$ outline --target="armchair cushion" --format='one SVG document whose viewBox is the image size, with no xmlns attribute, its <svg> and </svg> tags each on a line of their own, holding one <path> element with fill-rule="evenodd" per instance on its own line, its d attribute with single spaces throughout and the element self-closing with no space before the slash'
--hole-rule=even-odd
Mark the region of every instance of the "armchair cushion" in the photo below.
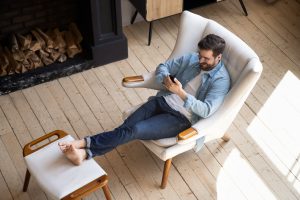
<svg viewBox="0 0 300 200">
<path fill-rule="evenodd" d="M 151 141 L 142 141 L 144 140 L 140 141 L 149 149 L 162 160 L 165 161 L 175 156 L 192 149 L 195 147 L 196 143 L 196 141 L 195 140 L 188 143 L 184 145 L 176 144 L 169 147 L 168 148 L 159 146 L 155 144 Z"/>
<path fill-rule="evenodd" d="M 152 140 L 153 143 L 159 146 L 164 147 L 169 147 L 175 145 L 177 142 L 177 138 L 175 137 L 171 137 L 169 138 L 165 138 L 156 140 Z"/>
</svg>

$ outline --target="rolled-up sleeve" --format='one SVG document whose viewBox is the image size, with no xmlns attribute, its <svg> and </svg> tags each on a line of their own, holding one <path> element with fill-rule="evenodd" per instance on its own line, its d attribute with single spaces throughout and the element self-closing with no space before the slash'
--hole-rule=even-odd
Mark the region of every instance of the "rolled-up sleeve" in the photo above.
<svg viewBox="0 0 300 200">
<path fill-rule="evenodd" d="M 229 90 L 230 86 L 230 78 L 228 77 L 223 77 L 219 78 L 213 82 L 211 87 L 208 91 L 203 101 L 197 99 L 193 96 L 189 94 L 187 96 L 184 103 L 184 107 L 191 111 L 197 115 L 203 118 L 206 118 L 213 114 L 220 106 L 224 100 L 225 97 Z"/>
<path fill-rule="evenodd" d="M 168 68 L 167 66 L 166 68 L 166 64 L 159 64 L 159 65 L 156 70 L 155 75 L 156 73 L 156 82 L 158 83 L 162 83 L 165 77 L 171 74 L 169 73 Z"/>
<path fill-rule="evenodd" d="M 162 83 L 165 77 L 169 75 L 176 75 L 180 68 L 183 67 L 188 64 L 191 56 L 191 54 L 187 54 L 181 57 L 169 60 L 164 63 L 159 64 L 159 66 L 157 67 L 155 72 L 156 78 L 157 83 Z"/>
</svg>

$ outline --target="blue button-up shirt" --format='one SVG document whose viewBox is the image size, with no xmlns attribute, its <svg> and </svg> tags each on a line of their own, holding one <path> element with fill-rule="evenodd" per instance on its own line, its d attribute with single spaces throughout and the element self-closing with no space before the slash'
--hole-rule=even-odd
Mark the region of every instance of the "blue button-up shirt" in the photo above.
<svg viewBox="0 0 300 200">
<path fill-rule="evenodd" d="M 201 78 L 201 84 L 197 91 L 195 96 L 188 94 L 184 102 L 184 107 L 191 110 L 193 114 L 191 122 L 193 124 L 200 120 L 201 118 L 205 118 L 211 115 L 219 108 L 223 101 L 230 88 L 230 77 L 228 72 L 226 68 L 222 62 L 219 62 L 218 65 L 207 73 L 204 73 Z M 161 84 L 162 84 L 165 77 L 169 75 L 175 76 L 181 83 L 184 88 L 189 81 L 199 74 L 201 70 L 199 64 L 199 53 L 189 53 L 179 58 L 170 60 L 166 62 L 159 65 L 156 70 L 156 81 Z M 157 93 L 157 96 L 165 96 L 171 94 L 171 92 L 167 90 L 162 90 Z"/>
</svg>

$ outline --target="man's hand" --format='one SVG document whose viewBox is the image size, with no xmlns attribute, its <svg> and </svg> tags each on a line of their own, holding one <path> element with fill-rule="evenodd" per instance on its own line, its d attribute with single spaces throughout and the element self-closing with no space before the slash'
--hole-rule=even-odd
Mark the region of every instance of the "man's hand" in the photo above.
<svg viewBox="0 0 300 200">
<path fill-rule="evenodd" d="M 168 75 L 166 78 L 165 76 L 163 83 L 166 88 L 167 89 L 171 92 L 178 95 L 182 100 L 185 100 L 187 96 L 186 92 L 183 90 L 182 85 L 175 77 L 174 79 L 175 83 L 174 84 Z"/>
</svg>

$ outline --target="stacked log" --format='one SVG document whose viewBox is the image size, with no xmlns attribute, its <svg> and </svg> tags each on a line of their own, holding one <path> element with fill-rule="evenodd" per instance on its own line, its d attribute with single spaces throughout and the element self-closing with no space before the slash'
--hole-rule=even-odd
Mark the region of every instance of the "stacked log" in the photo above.
<svg viewBox="0 0 300 200">
<path fill-rule="evenodd" d="M 0 76 L 4 76 L 8 74 L 7 73 L 8 69 L 7 69 L 9 66 L 9 61 L 5 51 L 4 50 L 0 44 Z"/>
<path fill-rule="evenodd" d="M 4 76 L 16 73 L 23 73 L 30 70 L 49 65 L 55 62 L 65 62 L 68 58 L 72 58 L 79 53 L 83 51 L 80 44 L 83 39 L 82 36 L 75 23 L 71 23 L 68 30 L 61 31 L 57 28 L 45 32 L 38 28 L 31 30 L 29 34 L 24 35 L 18 34 L 12 34 L 10 44 L 5 47 L 0 46 L 0 76 Z"/>
</svg>

